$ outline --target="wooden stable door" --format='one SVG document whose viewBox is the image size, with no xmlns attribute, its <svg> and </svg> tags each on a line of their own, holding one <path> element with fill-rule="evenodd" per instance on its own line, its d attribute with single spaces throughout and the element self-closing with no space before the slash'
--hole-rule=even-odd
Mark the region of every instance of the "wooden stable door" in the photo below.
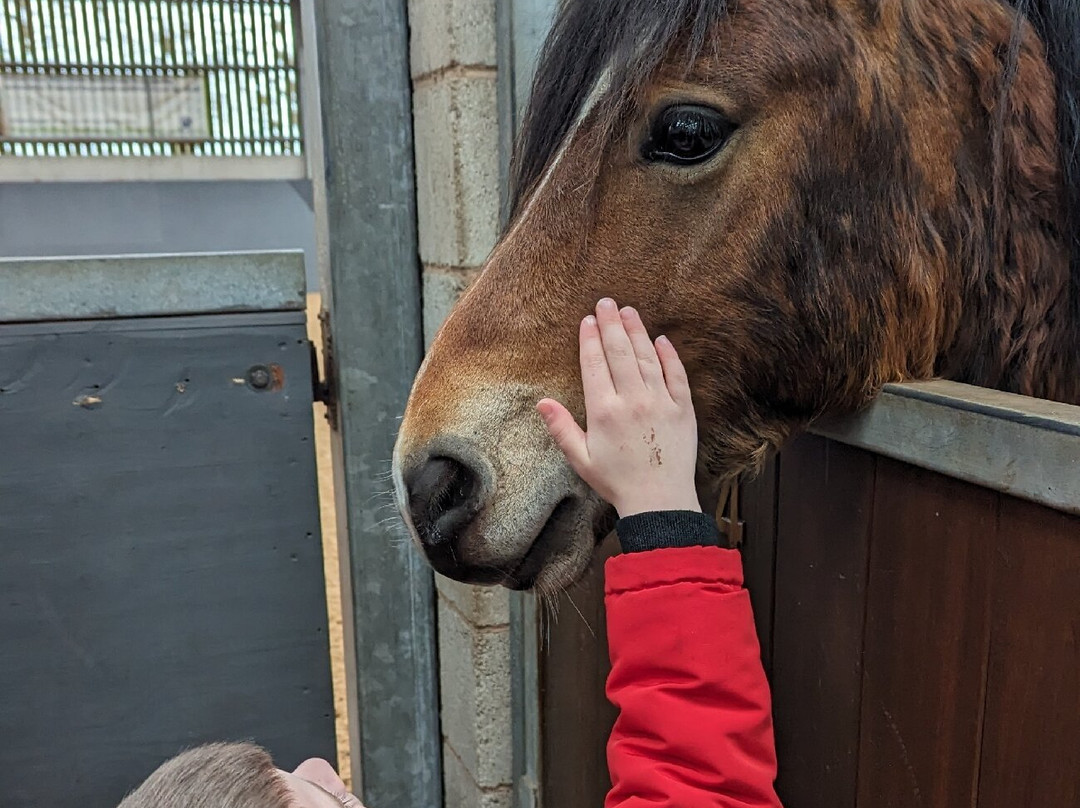
<svg viewBox="0 0 1080 808">
<path fill-rule="evenodd" d="M 793 808 L 951 806 L 1047 806 L 1073 808 L 1080 804 L 1080 528 L 1080 519 L 819 438 L 807 437 L 785 452 L 780 464 L 773 622 L 770 640 L 782 799 Z"/>
<path fill-rule="evenodd" d="M 786 808 L 1017 808 L 1077 808 L 1080 804 L 1080 518 L 809 435 L 796 441 L 743 493 L 746 535 L 743 553 L 773 693 L 780 772 L 778 789 Z M 602 748 L 614 716 L 601 690 L 607 670 L 598 566 L 586 583 L 570 592 L 585 621 L 566 603 L 550 633 L 543 659 L 544 804 L 551 806 L 599 806 L 608 784 Z"/>
</svg>

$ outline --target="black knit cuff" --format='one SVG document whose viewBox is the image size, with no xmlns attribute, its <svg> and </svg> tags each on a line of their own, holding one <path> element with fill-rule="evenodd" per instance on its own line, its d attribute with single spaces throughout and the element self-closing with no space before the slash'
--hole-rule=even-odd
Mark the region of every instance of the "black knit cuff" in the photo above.
<svg viewBox="0 0 1080 808">
<path fill-rule="evenodd" d="M 701 546 L 720 546 L 721 535 L 713 515 L 690 511 L 653 511 L 633 515 L 620 519 L 616 525 L 616 532 L 624 552 L 638 552 L 656 549 Z"/>
</svg>

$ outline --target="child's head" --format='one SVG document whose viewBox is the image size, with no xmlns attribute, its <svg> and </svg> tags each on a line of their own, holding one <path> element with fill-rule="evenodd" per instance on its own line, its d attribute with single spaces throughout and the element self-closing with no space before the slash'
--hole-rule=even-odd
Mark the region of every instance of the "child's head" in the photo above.
<svg viewBox="0 0 1080 808">
<path fill-rule="evenodd" d="M 227 744 L 215 743 L 189 750 L 165 762 L 120 804 L 119 808 L 343 808 L 361 808 L 359 801 L 347 792 L 343 783 L 328 763 L 317 759 L 305 761 L 292 774 L 277 769 L 268 753 L 254 744 L 242 743 Z"/>
</svg>

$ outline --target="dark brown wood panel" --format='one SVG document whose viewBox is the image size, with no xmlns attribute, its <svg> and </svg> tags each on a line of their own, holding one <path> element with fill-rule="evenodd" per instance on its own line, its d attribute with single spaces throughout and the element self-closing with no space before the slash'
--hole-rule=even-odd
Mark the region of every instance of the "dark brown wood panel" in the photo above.
<svg viewBox="0 0 1080 808">
<path fill-rule="evenodd" d="M 617 713 L 605 696 L 605 686 L 610 664 L 607 648 L 605 612 L 603 601 L 603 563 L 619 549 L 613 533 L 601 547 L 586 577 L 568 592 L 558 596 L 558 619 L 553 622 L 545 615 L 544 648 L 541 659 L 542 759 L 543 799 L 546 806 L 593 808 L 602 805 L 610 785 L 606 757 L 606 742 Z"/>
<path fill-rule="evenodd" d="M 995 577 L 993 626 L 978 808 L 1013 808 L 1017 806 L 1080 807 L 1080 519 L 1017 500 L 1005 499 L 1002 506 L 997 573 Z"/>
<path fill-rule="evenodd" d="M 744 564 L 772 682 L 780 774 L 778 790 L 787 808 L 1043 808 L 1080 808 L 1080 519 L 810 435 L 794 441 L 763 475 L 743 488 Z M 574 605 L 564 599 L 542 660 L 545 805 L 600 806 L 609 783 L 603 747 L 615 715 L 602 692 L 608 669 L 604 630 L 601 557 L 589 578 L 572 592 Z"/>
<path fill-rule="evenodd" d="M 954 808 L 973 805 L 989 631 L 989 581 L 996 531 L 997 497 L 993 492 L 882 458 L 878 464 L 867 607 L 859 777 L 859 808 Z"/>
<path fill-rule="evenodd" d="M 807 435 L 795 441 L 782 453 L 777 537 L 772 681 L 780 773 L 777 789 L 787 808 L 851 808 L 855 803 L 865 584 L 874 483 L 875 459 L 872 455 Z"/>
</svg>

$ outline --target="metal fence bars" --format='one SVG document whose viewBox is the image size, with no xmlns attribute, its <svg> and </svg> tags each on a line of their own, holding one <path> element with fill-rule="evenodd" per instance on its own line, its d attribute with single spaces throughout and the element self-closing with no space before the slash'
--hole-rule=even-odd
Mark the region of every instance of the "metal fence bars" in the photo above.
<svg viewBox="0 0 1080 808">
<path fill-rule="evenodd" d="M 299 5 L 296 0 L 0 0 L 0 156 L 164 156 L 178 154 L 213 156 L 296 155 L 302 153 L 302 127 L 298 76 Z"/>
</svg>

